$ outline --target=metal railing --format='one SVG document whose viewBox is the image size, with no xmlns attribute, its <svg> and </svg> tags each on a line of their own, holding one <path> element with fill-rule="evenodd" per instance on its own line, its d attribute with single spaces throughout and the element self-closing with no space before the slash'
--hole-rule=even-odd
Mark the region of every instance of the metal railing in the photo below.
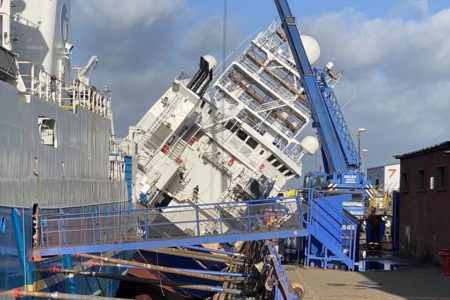
<svg viewBox="0 0 450 300">
<path fill-rule="evenodd" d="M 39 244 L 36 250 L 41 255 L 68 253 L 73 253 L 75 248 L 80 248 L 105 251 L 117 248 L 124 249 L 137 249 L 143 247 L 143 242 L 148 249 L 157 244 L 152 242 L 164 240 L 173 244 L 180 241 L 187 245 L 191 242 L 196 244 L 213 240 L 230 240 L 226 237 L 238 240 L 258 239 L 255 234 L 263 234 L 260 239 L 268 239 L 272 237 L 280 237 L 279 232 L 293 236 L 301 234 L 305 235 L 304 228 L 305 222 L 302 211 L 301 198 L 273 198 L 262 200 L 227 202 L 208 204 L 196 204 L 159 208 L 138 209 L 117 211 L 73 214 L 40 215 L 40 229 Z M 221 214 L 217 217 L 205 219 L 204 212 L 212 211 L 210 215 L 218 216 L 217 211 L 226 211 L 230 206 L 238 208 L 245 213 L 240 216 L 234 216 Z M 233 223 L 240 226 L 233 227 Z M 168 219 L 177 220 L 172 222 Z M 134 243 L 134 245 L 125 246 Z"/>
<path fill-rule="evenodd" d="M 87 78 L 77 78 L 68 86 L 64 86 L 64 83 L 54 75 L 49 74 L 35 64 L 25 61 L 18 61 L 20 68 L 23 81 L 26 89 L 25 93 L 28 97 L 28 101 L 30 101 L 30 96 L 33 95 L 37 96 L 42 100 L 53 103 L 66 110 L 77 112 L 78 107 L 83 107 L 102 116 L 111 118 L 111 101 L 109 91 L 107 93 L 83 82 Z"/>
<path fill-rule="evenodd" d="M 329 199 L 314 189 L 310 189 L 308 197 L 309 201 L 308 228 L 309 233 L 320 241 L 326 249 L 332 251 L 335 256 L 331 258 L 327 258 L 327 253 L 323 253 L 323 257 L 316 257 L 312 259 L 328 261 L 335 260 L 343 260 L 351 270 L 353 268 L 356 256 L 358 229 L 357 221 L 346 215 L 342 207 L 340 209 L 331 203 L 333 200 L 340 201 L 336 199 Z M 310 240 L 307 248 L 311 248 Z"/>
<path fill-rule="evenodd" d="M 0 47 L 0 74 L 4 76 L 1 77 L 6 77 L 9 79 L 16 79 L 17 77 L 18 71 L 16 63 L 16 59 L 17 55 L 10 51 L 2 47 Z"/>
</svg>

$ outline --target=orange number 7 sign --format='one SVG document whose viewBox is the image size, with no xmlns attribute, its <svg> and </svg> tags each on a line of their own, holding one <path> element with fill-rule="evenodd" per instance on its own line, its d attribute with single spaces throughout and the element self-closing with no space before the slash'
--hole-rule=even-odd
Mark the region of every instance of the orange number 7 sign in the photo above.
<svg viewBox="0 0 450 300">
<path fill-rule="evenodd" d="M 396 173 L 397 169 L 388 169 L 389 174 L 389 178 L 390 178 Z"/>
</svg>

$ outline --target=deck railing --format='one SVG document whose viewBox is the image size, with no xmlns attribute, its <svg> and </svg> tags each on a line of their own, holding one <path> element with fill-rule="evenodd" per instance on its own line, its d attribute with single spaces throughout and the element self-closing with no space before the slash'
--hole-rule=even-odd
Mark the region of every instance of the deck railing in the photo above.
<svg viewBox="0 0 450 300">
<path fill-rule="evenodd" d="M 242 240 L 255 239 L 256 235 L 264 233 L 264 238 L 279 237 L 279 232 L 288 232 L 292 235 L 300 234 L 304 224 L 301 202 L 300 198 L 275 198 L 253 201 L 239 201 L 205 204 L 197 204 L 167 207 L 77 214 L 61 214 L 40 216 L 40 230 L 39 245 L 36 250 L 42 255 L 71 253 L 77 251 L 75 248 L 107 251 L 114 249 L 127 249 L 157 246 L 162 245 L 157 241 L 165 241 L 172 245 L 177 243 L 194 244 L 216 240 L 228 240 L 230 237 L 235 240 Z M 232 216 L 228 214 L 222 214 L 231 206 L 240 207 L 244 214 L 240 216 Z M 204 215 L 209 211 L 217 217 L 205 219 Z M 171 217 L 177 215 L 175 223 L 170 221 Z"/>
</svg>

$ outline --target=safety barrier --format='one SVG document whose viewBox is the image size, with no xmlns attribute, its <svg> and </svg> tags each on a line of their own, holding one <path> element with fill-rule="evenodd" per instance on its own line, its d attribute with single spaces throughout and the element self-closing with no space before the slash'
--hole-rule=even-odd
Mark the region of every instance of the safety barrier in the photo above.
<svg viewBox="0 0 450 300">
<path fill-rule="evenodd" d="M 230 242 L 242 240 L 256 240 L 302 236 L 306 236 L 306 229 L 302 227 L 304 223 L 301 198 L 272 198 L 260 200 L 227 202 L 207 204 L 199 204 L 154 208 L 74 214 L 60 214 L 40 216 L 39 245 L 34 250 L 34 255 L 39 256 L 110 251 L 119 250 L 127 250 L 184 245 L 192 245 L 205 243 Z M 216 216 L 218 211 L 226 211 L 230 206 L 238 207 L 244 212 L 242 216 L 232 216 L 222 213 L 217 217 L 207 219 L 199 212 L 206 212 L 214 210 Z M 177 221 L 171 222 L 171 215 L 177 215 Z"/>
<path fill-rule="evenodd" d="M 308 198 L 309 200 L 309 213 L 307 227 L 309 233 L 306 254 L 306 265 L 310 265 L 314 262 L 318 263 L 322 267 L 327 267 L 328 263 L 333 262 L 340 262 L 345 264 L 350 269 L 354 268 L 357 250 L 358 222 L 342 208 L 342 203 L 350 199 L 351 195 L 347 194 L 331 196 L 326 197 L 314 190 L 310 190 Z"/>
</svg>

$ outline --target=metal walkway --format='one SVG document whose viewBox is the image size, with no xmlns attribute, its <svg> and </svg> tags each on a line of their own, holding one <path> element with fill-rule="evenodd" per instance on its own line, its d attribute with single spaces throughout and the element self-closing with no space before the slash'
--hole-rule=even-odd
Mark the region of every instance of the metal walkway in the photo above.
<svg viewBox="0 0 450 300">
<path fill-rule="evenodd" d="M 307 231 L 304 227 L 305 221 L 301 198 L 272 198 L 262 200 L 225 202 L 221 203 L 177 206 L 160 208 L 138 209 L 78 214 L 61 214 L 40 216 L 39 223 L 39 246 L 33 249 L 33 256 L 38 257 L 53 255 L 57 255 L 156 248 L 195 245 L 207 243 L 216 243 L 307 236 Z M 232 207 L 244 212 L 243 216 L 233 217 L 224 213 Z M 213 218 L 207 218 L 203 217 L 204 212 L 221 217 Z"/>
</svg>

